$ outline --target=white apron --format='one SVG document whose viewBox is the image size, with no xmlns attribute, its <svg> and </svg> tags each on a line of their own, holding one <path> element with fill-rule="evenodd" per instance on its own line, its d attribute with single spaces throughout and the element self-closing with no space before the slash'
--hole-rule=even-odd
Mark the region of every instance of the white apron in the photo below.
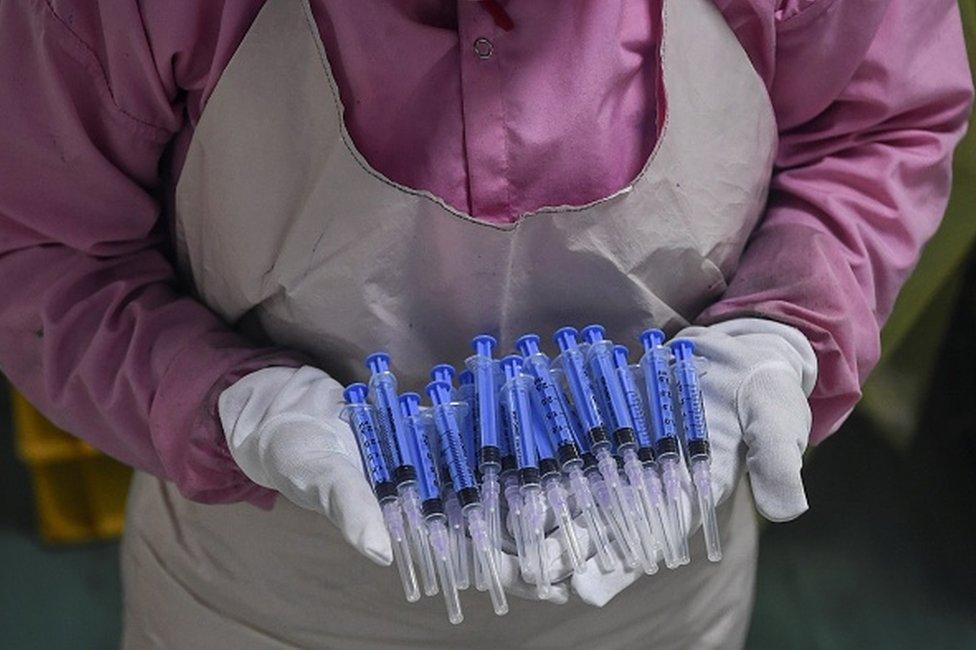
<svg viewBox="0 0 976 650">
<path fill-rule="evenodd" d="M 268 0 L 223 74 L 196 130 L 176 192 L 178 260 L 203 301 L 229 322 L 259 330 L 275 342 L 305 351 L 340 382 L 366 378 L 362 358 L 377 349 L 389 351 L 402 385 L 420 389 L 433 362 L 462 360 L 473 334 L 490 330 L 507 347 L 526 330 L 547 334 L 563 324 L 604 323 L 611 337 L 635 345 L 638 333 L 652 323 L 673 333 L 721 295 L 764 206 L 776 143 L 776 125 L 765 87 L 711 0 L 665 0 L 661 55 L 667 109 L 659 139 L 644 168 L 630 185 L 590 205 L 542 208 L 507 226 L 484 223 L 451 208 L 433 195 L 396 184 L 368 165 L 345 129 L 337 88 L 307 0 Z M 514 600 L 506 618 L 495 618 L 483 593 L 464 592 L 465 623 L 449 626 L 439 596 L 408 606 L 392 569 L 376 567 L 352 550 L 327 520 L 280 499 L 271 513 L 247 505 L 207 506 L 186 501 L 171 485 L 139 473 L 134 482 L 122 555 L 125 596 L 125 646 L 186 648 L 571 647 L 735 647 L 743 642 L 752 601 L 756 543 L 755 521 L 744 489 L 719 511 L 726 554 L 718 566 L 704 561 L 699 535 L 692 565 L 641 580 L 600 611 L 575 602 L 562 606 Z"/>
</svg>

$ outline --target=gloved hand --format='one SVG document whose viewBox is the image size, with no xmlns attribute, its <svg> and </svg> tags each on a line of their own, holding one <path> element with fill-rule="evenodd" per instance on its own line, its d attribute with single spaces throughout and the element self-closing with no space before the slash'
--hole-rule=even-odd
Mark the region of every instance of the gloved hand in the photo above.
<svg viewBox="0 0 976 650">
<path fill-rule="evenodd" d="M 243 472 L 257 484 L 276 490 L 298 506 L 323 514 L 338 527 L 345 539 L 366 557 L 381 565 L 392 564 L 392 548 L 379 506 L 365 475 L 355 437 L 347 424 L 339 418 L 344 404 L 341 385 L 319 369 L 306 366 L 299 369 L 279 367 L 266 368 L 243 377 L 221 393 L 218 403 L 219 413 L 231 455 Z"/>
<path fill-rule="evenodd" d="M 378 564 L 389 565 L 393 561 L 391 544 L 377 501 L 367 480 L 354 434 L 339 417 L 344 405 L 342 386 L 321 370 L 307 366 L 299 369 L 278 367 L 267 368 L 245 376 L 223 392 L 218 401 L 219 413 L 231 455 L 247 476 L 256 483 L 279 492 L 298 506 L 323 514 L 338 527 L 346 540 L 361 553 Z M 533 586 L 525 582 L 520 573 L 517 559 L 511 548 L 501 554 L 498 568 L 502 584 L 507 592 L 526 599 L 537 599 Z M 548 600 L 559 603 L 568 600 L 568 586 L 555 586 Z M 558 556 L 558 544 L 552 539 L 551 554 Z"/>
<path fill-rule="evenodd" d="M 717 503 L 723 503 L 731 496 L 744 470 L 748 473 L 757 510 L 768 520 L 778 522 L 794 519 L 808 509 L 801 477 L 802 457 L 811 428 L 811 415 L 807 400 L 816 380 L 816 360 L 810 344 L 797 329 L 773 321 L 747 318 L 727 321 L 707 327 L 688 327 L 674 337 L 694 340 L 697 355 L 708 359 L 701 385 L 712 454 L 711 466 L 712 488 Z M 572 575 L 571 584 L 581 599 L 592 605 L 602 606 L 641 576 L 641 571 L 620 570 L 605 575 L 600 572 L 593 559 L 589 559 L 586 572 Z M 701 524 L 692 487 L 686 477 L 683 504 L 690 531 L 696 531 Z M 566 574 L 565 559 L 552 567 L 554 577 Z"/>
</svg>

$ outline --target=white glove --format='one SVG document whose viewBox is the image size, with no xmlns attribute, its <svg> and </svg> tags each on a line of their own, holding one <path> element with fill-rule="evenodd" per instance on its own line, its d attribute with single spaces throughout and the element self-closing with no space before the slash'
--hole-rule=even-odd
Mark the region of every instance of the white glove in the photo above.
<svg viewBox="0 0 976 650">
<path fill-rule="evenodd" d="M 298 506 L 323 514 L 338 527 L 345 539 L 363 555 L 382 566 L 392 564 L 392 548 L 379 506 L 365 475 L 354 434 L 339 417 L 344 404 L 341 385 L 319 369 L 306 366 L 299 369 L 279 367 L 266 368 L 243 377 L 221 394 L 218 401 L 219 413 L 231 455 L 243 472 L 257 484 L 276 490 Z"/>
<path fill-rule="evenodd" d="M 795 328 L 769 320 L 743 318 L 723 322 L 707 327 L 688 327 L 674 337 L 694 340 L 697 356 L 708 359 L 701 385 L 710 443 L 712 488 L 717 503 L 723 503 L 731 496 L 743 471 L 748 472 L 757 509 L 767 519 L 778 522 L 794 519 L 808 509 L 801 477 L 802 458 L 811 427 L 811 415 L 807 399 L 816 381 L 816 357 L 807 339 Z M 583 601 L 601 607 L 639 577 L 640 571 L 618 571 L 602 575 L 592 558 L 585 572 L 573 575 L 571 585 Z M 686 480 L 683 505 L 690 532 L 696 530 L 701 524 L 690 482 Z M 553 567 L 554 577 L 566 573 L 563 563 Z"/>
<path fill-rule="evenodd" d="M 342 386 L 322 371 L 307 366 L 299 369 L 272 367 L 249 374 L 224 391 L 218 401 L 219 413 L 232 457 L 248 477 L 257 484 L 276 490 L 298 506 L 323 514 L 335 524 L 349 543 L 368 558 L 384 566 L 392 563 L 391 543 L 378 504 L 366 477 L 355 437 L 348 425 L 339 418 L 344 402 Z M 527 599 L 537 599 L 534 587 L 525 582 L 520 573 L 517 558 L 510 551 L 500 554 L 499 571 L 502 585 L 510 594 Z M 568 598 L 568 586 L 559 584 L 553 588 L 547 601 L 563 604 Z M 554 558 L 559 554 L 558 543 L 551 539 L 550 552 Z"/>
</svg>

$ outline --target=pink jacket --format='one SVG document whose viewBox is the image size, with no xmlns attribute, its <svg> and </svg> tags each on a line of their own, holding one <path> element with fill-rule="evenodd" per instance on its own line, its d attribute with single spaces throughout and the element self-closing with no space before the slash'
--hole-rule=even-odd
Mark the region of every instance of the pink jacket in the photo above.
<svg viewBox="0 0 976 650">
<path fill-rule="evenodd" d="M 167 206 L 194 130 L 214 86 L 264 0 L 146 3 L 131 0 L 24 0 L 0 6 L 0 370 L 54 421 L 128 464 L 175 481 L 187 497 L 206 502 L 248 501 L 267 506 L 275 495 L 249 481 L 230 459 L 214 412 L 218 392 L 244 374 L 269 365 L 302 363 L 295 351 L 255 347 L 191 297 L 173 268 Z M 767 213 L 754 233 L 725 296 L 698 318 L 705 323 L 748 314 L 792 323 L 807 335 L 819 356 L 820 376 L 813 397 L 815 443 L 837 428 L 859 398 L 859 386 L 879 357 L 879 330 L 924 244 L 938 226 L 949 193 L 951 152 L 964 131 L 973 92 L 954 0 L 715 0 L 770 91 L 781 137 Z M 479 3 L 412 0 L 397 3 L 313 0 L 313 11 L 337 75 L 351 133 L 371 164 L 401 183 L 431 191 L 455 206 L 485 219 L 507 220 L 543 204 L 585 202 L 618 189 L 633 177 L 654 145 L 659 96 L 655 62 L 659 18 L 657 3 L 592 3 L 585 0 L 510 0 L 504 3 L 516 26 L 505 31 Z M 472 46 L 477 37 L 491 40 L 493 66 L 481 66 Z"/>
</svg>

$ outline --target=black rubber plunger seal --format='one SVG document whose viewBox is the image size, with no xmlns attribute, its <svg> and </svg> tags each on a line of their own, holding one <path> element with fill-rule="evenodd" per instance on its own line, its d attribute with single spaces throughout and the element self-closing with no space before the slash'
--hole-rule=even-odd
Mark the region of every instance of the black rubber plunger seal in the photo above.
<svg viewBox="0 0 976 650">
<path fill-rule="evenodd" d="M 394 480 L 398 485 L 408 481 L 417 481 L 417 473 L 415 467 L 408 465 L 401 465 L 394 470 Z"/>
<path fill-rule="evenodd" d="M 594 455 L 590 452 L 584 452 L 581 456 L 584 465 L 584 469 L 589 469 L 597 467 L 598 465 L 597 461 Z"/>
<path fill-rule="evenodd" d="M 622 447 L 637 444 L 633 428 L 628 427 L 627 427 L 617 429 L 614 433 L 614 439 L 615 437 L 617 447 Z"/>
<path fill-rule="evenodd" d="M 462 509 L 471 504 L 480 502 L 479 490 L 475 487 L 469 487 L 456 492 Z"/>
<path fill-rule="evenodd" d="M 395 485 L 391 482 L 383 482 L 378 484 L 374 488 L 374 492 L 378 500 L 382 501 L 388 498 L 397 496 Z"/>
<path fill-rule="evenodd" d="M 703 456 L 708 457 L 710 452 L 709 442 L 707 440 L 697 439 L 688 441 L 687 446 L 690 459 L 691 458 L 695 458 Z"/>
<path fill-rule="evenodd" d="M 564 466 L 569 462 L 579 459 L 580 455 L 574 443 L 562 443 L 557 449 L 557 455 L 560 465 Z"/>
<path fill-rule="evenodd" d="M 656 446 L 656 455 L 660 457 L 670 454 L 679 454 L 678 440 L 674 437 L 666 437 L 657 441 Z"/>
<path fill-rule="evenodd" d="M 602 426 L 597 426 L 586 433 L 590 441 L 590 446 L 593 447 L 605 443 L 609 441 L 606 431 Z"/>
<path fill-rule="evenodd" d="M 501 460 L 501 468 L 503 472 L 513 471 L 517 468 L 516 461 L 514 455 L 504 456 Z"/>
<path fill-rule="evenodd" d="M 642 447 L 638 449 L 637 455 L 640 461 L 644 464 L 649 464 L 655 462 L 656 458 L 654 452 L 654 450 L 650 447 Z"/>
<path fill-rule="evenodd" d="M 501 465 L 501 458 L 500 449 L 495 446 L 484 446 L 479 451 L 479 467 L 482 465 Z"/>
<path fill-rule="evenodd" d="M 518 470 L 518 474 L 520 485 L 538 485 L 540 482 L 540 473 L 538 468 L 531 467 Z"/>
<path fill-rule="evenodd" d="M 439 498 L 432 498 L 422 502 L 422 512 L 425 517 L 435 514 L 442 514 L 444 511 L 443 501 Z"/>
<path fill-rule="evenodd" d="M 559 474 L 559 466 L 555 459 L 548 458 L 539 460 L 539 471 L 542 476 L 547 476 L 553 474 Z"/>
</svg>

